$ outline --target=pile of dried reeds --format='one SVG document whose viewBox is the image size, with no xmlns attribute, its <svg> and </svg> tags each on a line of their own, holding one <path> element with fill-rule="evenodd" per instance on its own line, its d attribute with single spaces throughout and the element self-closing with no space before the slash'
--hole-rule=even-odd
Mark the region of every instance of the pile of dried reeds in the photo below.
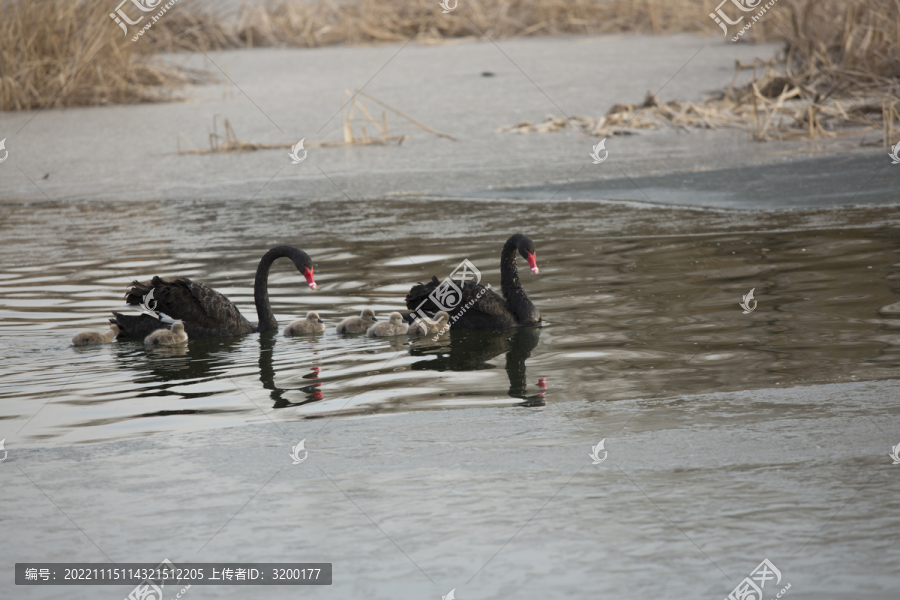
<svg viewBox="0 0 900 600">
<path fill-rule="evenodd" d="M 744 129 L 756 140 L 836 137 L 874 131 L 880 134 L 880 144 L 891 146 L 900 122 L 900 2 L 895 0 L 782 0 L 751 29 L 759 36 L 758 24 L 768 23 L 770 31 L 779 32 L 785 41 L 784 53 L 778 60 L 756 61 L 749 65 L 737 61 L 734 78 L 728 88 L 699 103 L 675 101 L 663 103 L 650 93 L 640 105 L 616 104 L 601 118 L 550 116 L 541 124 L 522 123 L 499 130 L 525 133 L 553 131 L 572 126 L 597 136 L 635 133 L 643 129 L 736 127 Z M 753 70 L 749 80 L 740 85 L 736 83 L 747 70 Z"/>
<path fill-rule="evenodd" d="M 157 101 L 168 98 L 172 86 L 200 79 L 200 74 L 156 61 L 130 40 L 123 40 L 122 32 L 109 17 L 109 6 L 103 3 L 86 0 L 0 0 L 0 110 L 25 110 L 33 108 Z"/>
</svg>

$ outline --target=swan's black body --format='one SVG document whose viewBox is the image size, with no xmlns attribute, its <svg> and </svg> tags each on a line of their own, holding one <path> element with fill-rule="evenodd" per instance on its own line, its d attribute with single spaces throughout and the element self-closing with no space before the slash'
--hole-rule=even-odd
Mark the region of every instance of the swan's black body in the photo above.
<svg viewBox="0 0 900 600">
<path fill-rule="evenodd" d="M 258 265 L 254 286 L 254 296 L 259 322 L 256 326 L 250 323 L 227 297 L 211 288 L 186 278 L 180 278 L 169 281 L 156 276 L 148 283 L 133 282 L 132 287 L 126 294 L 126 302 L 136 307 L 140 306 L 145 296 L 152 290 L 155 303 L 151 308 L 183 323 L 189 338 L 198 338 L 240 335 L 277 329 L 278 325 L 272 311 L 268 296 L 267 285 L 269 270 L 275 260 L 282 257 L 290 258 L 300 272 L 304 274 L 310 286 L 315 289 L 312 260 L 304 251 L 288 246 L 280 246 L 271 249 L 263 257 Z M 168 327 L 165 323 L 149 315 L 132 316 L 114 312 L 114 318 L 109 321 L 118 325 L 121 330 L 119 338 L 143 338 L 158 329 Z"/>
<path fill-rule="evenodd" d="M 469 281 L 462 283 L 458 280 L 454 282 L 462 290 L 462 300 L 457 306 L 447 311 L 450 315 L 450 330 L 487 330 L 536 325 L 541 321 L 540 313 L 528 297 L 519 280 L 516 264 L 516 251 L 529 261 L 533 271 L 537 272 L 534 244 L 530 238 L 520 233 L 510 237 L 504 245 L 501 254 L 501 296 L 482 285 Z M 424 300 L 421 309 L 431 315 L 441 309 L 428 296 L 442 283 L 432 276 L 432 281 L 427 284 L 419 283 L 411 288 L 405 299 L 408 308 L 414 312 Z"/>
</svg>

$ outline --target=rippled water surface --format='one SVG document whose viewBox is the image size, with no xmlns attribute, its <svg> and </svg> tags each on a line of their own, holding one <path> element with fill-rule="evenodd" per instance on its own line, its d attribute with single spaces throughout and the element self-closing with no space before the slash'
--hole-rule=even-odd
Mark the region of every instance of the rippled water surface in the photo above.
<svg viewBox="0 0 900 600">
<path fill-rule="evenodd" d="M 900 210 L 894 207 L 756 213 L 656 207 L 633 203 L 434 200 L 426 205 L 419 199 L 332 203 L 307 202 L 118 204 L 80 203 L 2 207 L 0 258 L 0 416 L 5 436 L 20 445 L 67 444 L 337 414 L 381 413 L 501 405 L 530 406 L 569 401 L 611 402 L 631 398 L 896 377 L 900 361 L 900 241 L 895 234 Z M 73 349 L 69 339 L 82 328 L 101 330 L 131 279 L 184 275 L 222 291 L 255 323 L 252 282 L 257 262 L 268 248 L 282 244 L 298 245 L 313 257 L 319 289 L 312 293 L 287 259 L 274 264 L 269 294 L 281 327 L 315 309 L 328 324 L 324 335 L 285 339 L 279 332 L 190 341 L 187 347 L 149 350 L 133 340 Z M 403 308 L 403 296 L 414 282 L 447 276 L 464 257 L 474 262 L 487 282 L 499 288 L 499 251 L 507 236 L 521 230 L 536 242 L 540 275 L 519 266 L 524 287 L 544 316 L 543 327 L 488 333 L 449 334 L 438 341 L 338 336 L 334 324 L 370 305 L 381 316 Z M 737 304 L 754 287 L 757 309 L 745 315 Z"/>
</svg>

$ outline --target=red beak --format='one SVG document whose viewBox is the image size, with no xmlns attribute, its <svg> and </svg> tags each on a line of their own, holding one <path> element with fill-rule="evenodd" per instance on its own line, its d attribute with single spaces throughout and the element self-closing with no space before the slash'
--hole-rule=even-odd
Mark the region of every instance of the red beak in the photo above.
<svg viewBox="0 0 900 600">
<path fill-rule="evenodd" d="M 527 253 L 527 260 L 531 270 L 534 274 L 538 274 L 539 270 L 536 261 L 536 253 Z"/>
<path fill-rule="evenodd" d="M 312 290 L 316 290 L 317 286 L 316 282 L 314 280 L 313 273 L 313 269 L 311 268 L 304 267 L 304 275 L 309 286 Z"/>
</svg>

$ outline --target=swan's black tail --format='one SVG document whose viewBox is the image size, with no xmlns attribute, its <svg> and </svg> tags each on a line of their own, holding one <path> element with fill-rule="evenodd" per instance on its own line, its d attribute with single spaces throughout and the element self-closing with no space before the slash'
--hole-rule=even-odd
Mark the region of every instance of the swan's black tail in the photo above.
<svg viewBox="0 0 900 600">
<path fill-rule="evenodd" d="M 110 323 L 118 325 L 120 332 L 117 338 L 126 339 L 124 338 L 140 339 L 144 338 L 154 331 L 160 329 L 168 329 L 167 325 L 159 320 L 145 314 L 134 316 L 113 312 L 114 317 L 109 319 Z"/>
<path fill-rule="evenodd" d="M 136 280 L 132 282 L 132 287 L 126 292 L 125 297 L 126 303 L 137 307 L 142 304 L 145 296 L 153 289 L 171 283 L 155 275 L 150 282 L 143 283 Z"/>
<path fill-rule="evenodd" d="M 406 306 L 411 311 L 416 311 L 421 303 L 425 300 L 420 309 L 433 319 L 434 314 L 438 309 L 428 297 L 440 284 L 439 280 L 433 275 L 432 280 L 426 284 L 418 283 L 410 289 L 405 299 Z M 404 321 L 411 324 L 415 319 L 409 312 L 403 313 Z"/>
</svg>

